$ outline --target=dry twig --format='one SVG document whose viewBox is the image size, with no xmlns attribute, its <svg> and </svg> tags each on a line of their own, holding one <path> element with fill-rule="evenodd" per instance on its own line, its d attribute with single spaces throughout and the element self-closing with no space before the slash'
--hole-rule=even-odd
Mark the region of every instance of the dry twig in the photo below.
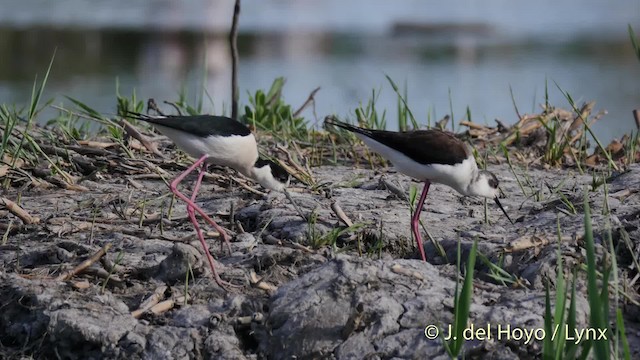
<svg viewBox="0 0 640 360">
<path fill-rule="evenodd" d="M 164 158 L 164 156 L 158 149 L 156 145 L 145 136 L 140 133 L 136 128 L 129 124 L 126 120 L 122 119 L 120 122 L 120 124 L 129 136 L 139 141 L 145 148 L 161 158 Z"/>
<path fill-rule="evenodd" d="M 402 266 L 398 264 L 395 264 L 391 266 L 391 271 L 397 274 L 414 277 L 415 278 L 419 280 L 424 280 L 424 279 L 423 275 L 416 271 L 413 271 Z"/>
<path fill-rule="evenodd" d="M 551 238 L 534 235 L 524 235 L 510 242 L 502 251 L 505 253 L 510 253 L 523 250 L 534 247 L 541 247 L 549 244 L 552 240 Z M 564 236 L 560 239 L 563 241 L 567 241 L 571 240 L 571 237 L 567 236 Z"/>
<path fill-rule="evenodd" d="M 239 93 L 237 81 L 238 65 L 238 52 L 237 43 L 238 23 L 240 11 L 240 0 L 236 0 L 235 3 L 231 29 L 229 35 L 229 41 L 231 50 L 232 64 L 232 77 L 231 84 L 232 96 L 232 100 L 231 119 L 237 119 L 238 113 L 238 107 Z"/>
<path fill-rule="evenodd" d="M 164 285 L 156 288 L 153 294 L 145 299 L 140 305 L 138 309 L 130 313 L 134 318 L 138 318 L 144 313 L 153 307 L 161 301 L 164 297 L 166 291 L 168 287 Z"/>
<path fill-rule="evenodd" d="M 275 293 L 277 291 L 277 287 L 276 286 L 265 281 L 261 278 L 258 278 L 257 274 L 252 270 L 250 274 L 250 281 L 251 285 L 255 287 L 265 291 L 271 294 Z"/>
<path fill-rule="evenodd" d="M 0 205 L 4 206 L 7 210 L 20 219 L 26 225 L 39 223 L 40 219 L 37 217 L 33 217 L 28 213 L 21 207 L 16 203 L 4 197 L 0 197 Z"/>
<path fill-rule="evenodd" d="M 80 273 L 103 257 L 111 247 L 112 245 L 108 243 L 88 259 L 84 261 L 71 270 L 63 273 L 55 279 L 58 281 L 65 281 Z"/>
<path fill-rule="evenodd" d="M 294 118 L 298 117 L 303 110 L 312 102 L 315 101 L 314 97 L 317 92 L 322 88 L 318 87 L 312 91 L 307 99 L 298 110 L 295 111 L 292 116 Z"/>
<path fill-rule="evenodd" d="M 333 201 L 331 204 L 331 208 L 334 212 L 340 221 L 341 221 L 348 227 L 352 227 L 353 223 L 350 219 L 344 212 L 341 208 L 337 201 Z"/>
</svg>

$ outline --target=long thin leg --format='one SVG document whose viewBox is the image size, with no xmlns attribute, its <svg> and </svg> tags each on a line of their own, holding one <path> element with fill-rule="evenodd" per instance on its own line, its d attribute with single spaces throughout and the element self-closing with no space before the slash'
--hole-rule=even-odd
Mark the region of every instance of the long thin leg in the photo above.
<svg viewBox="0 0 640 360">
<path fill-rule="evenodd" d="M 228 243 L 227 233 L 219 226 L 198 206 L 194 202 L 195 198 L 200 187 L 201 182 L 204 175 L 204 169 L 201 168 L 191 200 L 177 190 L 177 185 L 190 173 L 197 167 L 203 164 L 208 155 L 204 155 L 174 180 L 170 184 L 170 191 L 179 198 L 187 203 L 187 211 L 190 219 L 193 224 L 206 256 L 213 274 L 214 279 L 219 286 L 224 287 L 227 285 L 219 276 L 216 271 L 213 260 L 196 219 L 195 216 L 195 212 L 197 212 L 202 216 L 220 233 L 224 240 L 224 241 Z"/>
<path fill-rule="evenodd" d="M 190 173 L 198 166 L 202 164 L 208 156 L 204 155 L 199 159 L 191 166 L 184 172 L 175 179 L 170 183 L 170 191 L 179 198 L 184 201 L 187 205 L 191 207 L 199 214 L 219 232 L 225 242 L 229 243 L 228 236 L 222 227 L 221 227 L 216 223 L 197 205 L 191 200 L 184 195 L 177 189 L 177 185 Z"/>
<path fill-rule="evenodd" d="M 418 248 L 421 254 L 422 260 L 426 262 L 426 257 L 419 229 L 420 214 L 422 210 L 430 185 L 430 181 L 426 180 L 424 188 L 418 202 L 411 220 L 411 225 L 413 234 L 416 240 Z"/>
<path fill-rule="evenodd" d="M 216 270 L 215 271 L 214 260 L 209 250 L 199 225 L 195 216 L 195 209 L 191 205 L 187 205 L 187 211 L 188 215 L 193 225 L 206 256 L 212 272 L 214 279 L 219 286 L 223 287 L 230 285 L 230 284 L 222 280 Z M 194 203 L 201 185 L 202 180 L 206 169 L 206 163 L 203 162 L 200 167 L 198 177 L 190 200 Z"/>
<path fill-rule="evenodd" d="M 191 202 L 195 205 L 195 200 L 201 186 L 202 180 L 204 176 L 206 169 L 207 165 L 203 162 L 200 167 L 198 176 L 191 198 Z M 211 225 L 219 231 L 222 237 L 224 242 L 227 246 L 230 255 L 231 253 L 231 247 L 226 232 L 221 228 L 214 222 L 210 221 Z M 193 209 L 190 204 L 186 210 Z M 221 243 L 221 251 L 223 248 L 223 243 Z"/>
<path fill-rule="evenodd" d="M 197 234 L 199 240 L 203 248 L 205 255 L 206 256 L 215 281 L 220 287 L 225 288 L 228 284 L 220 278 L 215 268 L 213 257 L 210 253 L 201 230 L 198 224 L 197 220 L 195 216 L 194 208 L 188 205 L 187 209 L 188 215 L 192 223 Z"/>
</svg>

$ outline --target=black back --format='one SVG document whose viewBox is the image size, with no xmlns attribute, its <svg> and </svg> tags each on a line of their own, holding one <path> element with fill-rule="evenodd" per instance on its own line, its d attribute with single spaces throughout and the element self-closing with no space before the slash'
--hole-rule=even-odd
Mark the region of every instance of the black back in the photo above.
<svg viewBox="0 0 640 360">
<path fill-rule="evenodd" d="M 361 134 L 375 141 L 404 154 L 411 159 L 421 164 L 433 164 L 454 165 L 463 162 L 469 155 L 465 144 L 450 133 L 434 129 L 430 130 L 421 130 L 398 132 L 365 129 L 358 127 L 332 119 L 326 119 L 325 123 L 340 127 L 349 131 Z"/>
<path fill-rule="evenodd" d="M 142 114 L 134 113 L 127 114 L 135 119 L 163 126 L 198 136 L 202 137 L 215 136 L 231 136 L 236 135 L 243 136 L 247 136 L 252 133 L 247 126 L 239 122 L 228 117 L 209 115 L 201 115 L 187 116 L 173 115 L 158 117 L 154 117 Z"/>
</svg>

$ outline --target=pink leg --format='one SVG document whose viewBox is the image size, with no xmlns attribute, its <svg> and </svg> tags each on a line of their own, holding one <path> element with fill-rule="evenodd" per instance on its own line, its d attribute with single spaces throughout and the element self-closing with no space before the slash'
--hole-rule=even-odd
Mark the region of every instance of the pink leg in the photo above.
<svg viewBox="0 0 640 360">
<path fill-rule="evenodd" d="M 215 280 L 220 286 L 224 287 L 225 283 L 220 278 L 215 270 L 213 260 L 197 222 L 194 211 L 197 212 L 207 220 L 221 235 L 226 242 L 228 242 L 226 231 L 219 226 L 198 206 L 192 201 L 194 200 L 205 172 L 201 169 L 191 200 L 177 190 L 177 185 L 191 172 L 198 166 L 204 163 L 208 155 L 204 155 L 184 172 L 169 184 L 171 192 L 179 198 L 187 203 L 187 211 L 191 221 L 193 224 L 204 251 L 207 258 Z"/>
<path fill-rule="evenodd" d="M 201 186 L 202 180 L 205 173 L 207 167 L 206 163 L 202 163 L 199 172 L 197 180 L 190 200 L 195 206 L 195 200 Z M 231 253 L 231 247 L 226 232 L 214 222 L 210 219 L 207 219 L 212 226 L 217 230 L 218 230 L 222 237 L 224 242 L 227 246 L 230 255 Z M 190 205 L 186 209 L 193 211 L 194 208 Z M 223 245 L 221 242 L 221 252 L 223 249 Z"/>
<path fill-rule="evenodd" d="M 210 266 L 214 279 L 219 286 L 224 287 L 228 284 L 221 279 L 215 269 L 213 257 L 211 255 L 199 225 L 195 216 L 195 212 L 194 208 L 190 205 L 188 205 L 187 208 L 188 215 L 192 223 L 203 248 L 206 257 Z M 197 180 L 190 200 L 194 202 L 201 185 L 202 179 L 204 175 L 206 167 L 206 163 L 202 163 L 199 172 Z"/>
<path fill-rule="evenodd" d="M 420 234 L 419 227 L 420 214 L 422 210 L 430 185 L 430 181 L 427 180 L 424 187 L 416 208 L 412 217 L 411 222 L 412 231 L 417 243 L 418 248 L 420 252 L 422 258 L 426 263 L 426 257 L 423 246 L 422 239 Z"/>
<path fill-rule="evenodd" d="M 214 279 L 218 285 L 224 288 L 228 284 L 221 279 L 215 269 L 213 257 L 210 253 L 201 230 L 196 219 L 194 210 L 190 205 L 187 208 L 188 215 L 192 223 L 203 248 L 212 272 Z"/>
<path fill-rule="evenodd" d="M 218 225 L 198 206 L 191 200 L 177 190 L 177 185 L 191 172 L 198 166 L 201 165 L 208 156 L 204 155 L 184 172 L 175 179 L 170 183 L 170 188 L 171 192 L 175 194 L 179 198 L 185 202 L 190 206 L 208 222 L 218 231 L 223 238 L 225 242 L 228 242 L 228 236 L 222 227 Z"/>
</svg>

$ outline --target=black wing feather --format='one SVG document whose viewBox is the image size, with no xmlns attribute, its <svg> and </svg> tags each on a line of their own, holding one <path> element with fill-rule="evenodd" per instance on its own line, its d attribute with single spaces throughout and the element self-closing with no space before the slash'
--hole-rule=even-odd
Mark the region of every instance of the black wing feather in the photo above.
<svg viewBox="0 0 640 360">
<path fill-rule="evenodd" d="M 349 131 L 361 134 L 388 147 L 401 152 L 413 160 L 421 164 L 435 164 L 454 165 L 460 163 L 466 159 L 469 155 L 466 147 L 462 141 L 456 138 L 453 134 L 438 130 L 421 130 L 398 132 L 366 129 L 358 127 L 332 119 L 326 119 L 325 122 L 332 125 L 340 127 Z"/>
<path fill-rule="evenodd" d="M 158 117 L 154 117 L 146 115 L 134 113 L 127 114 L 135 119 L 178 130 L 201 137 L 216 136 L 234 136 L 232 135 L 246 136 L 251 134 L 250 129 L 245 125 L 228 117 L 209 115 L 201 115 L 187 116 L 173 115 Z"/>
</svg>

